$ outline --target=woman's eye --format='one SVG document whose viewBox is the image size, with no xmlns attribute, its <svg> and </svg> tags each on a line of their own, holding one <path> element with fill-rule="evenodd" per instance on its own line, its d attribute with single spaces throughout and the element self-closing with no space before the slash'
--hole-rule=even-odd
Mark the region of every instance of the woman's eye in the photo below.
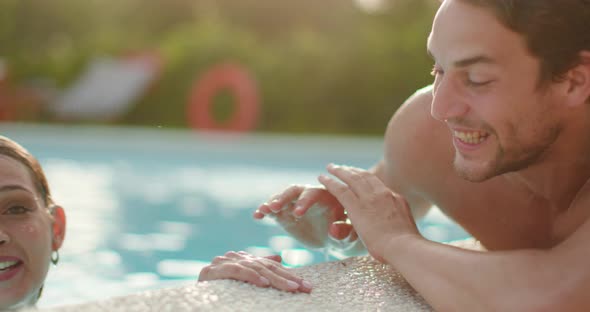
<svg viewBox="0 0 590 312">
<path fill-rule="evenodd" d="M 4 214 L 13 215 L 15 215 L 27 213 L 31 211 L 32 210 L 28 208 L 23 206 L 17 205 L 7 208 L 4 212 Z"/>
</svg>

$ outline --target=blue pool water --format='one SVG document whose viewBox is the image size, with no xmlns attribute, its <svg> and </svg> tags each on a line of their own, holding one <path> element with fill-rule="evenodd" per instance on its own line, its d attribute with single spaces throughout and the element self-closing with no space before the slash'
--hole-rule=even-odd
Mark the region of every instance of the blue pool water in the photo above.
<svg viewBox="0 0 590 312">
<path fill-rule="evenodd" d="M 65 207 L 68 218 L 68 231 L 59 266 L 51 269 L 40 307 L 76 303 L 122 295 L 143 290 L 167 287 L 195 281 L 201 268 L 215 256 L 230 250 L 245 250 L 259 255 L 282 254 L 286 266 L 299 266 L 326 261 L 322 252 L 306 249 L 270 221 L 255 221 L 251 216 L 254 209 L 271 195 L 294 183 L 316 184 L 316 178 L 329 162 L 342 163 L 367 168 L 376 162 L 382 153 L 381 138 L 303 137 L 266 135 L 248 136 L 233 136 L 155 129 L 141 129 L 47 126 L 0 124 L 0 133 L 21 143 L 39 158 L 47 173 L 56 201 Z M 445 241 L 464 238 L 468 235 L 434 209 L 419 225 L 423 234 L 432 240 Z"/>
</svg>

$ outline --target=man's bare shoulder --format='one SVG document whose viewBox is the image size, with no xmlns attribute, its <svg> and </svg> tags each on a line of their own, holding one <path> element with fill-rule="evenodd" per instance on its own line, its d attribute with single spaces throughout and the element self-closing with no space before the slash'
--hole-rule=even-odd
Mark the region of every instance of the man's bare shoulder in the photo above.
<svg viewBox="0 0 590 312">
<path fill-rule="evenodd" d="M 397 183 L 392 183 L 400 188 L 404 188 L 400 183 L 409 183 L 414 187 L 428 183 L 438 183 L 440 179 L 447 179 L 447 175 L 453 174 L 452 164 L 454 155 L 452 140 L 449 129 L 441 122 L 433 118 L 430 113 L 432 98 L 431 86 L 418 91 L 407 100 L 398 110 L 391 119 L 386 130 L 385 139 L 384 163 L 389 177 L 396 177 Z"/>
</svg>

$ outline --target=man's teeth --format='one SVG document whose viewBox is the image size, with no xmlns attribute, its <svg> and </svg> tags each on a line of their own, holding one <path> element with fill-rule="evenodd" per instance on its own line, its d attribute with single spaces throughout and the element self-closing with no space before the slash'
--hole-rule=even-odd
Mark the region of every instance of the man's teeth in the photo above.
<svg viewBox="0 0 590 312">
<path fill-rule="evenodd" d="M 7 261 L 3 262 L 0 262 L 0 270 L 4 270 L 13 266 L 17 264 L 19 262 L 17 261 Z"/>
<path fill-rule="evenodd" d="M 478 144 L 484 141 L 489 135 L 488 133 L 477 131 L 468 132 L 458 131 L 454 131 L 454 136 L 456 137 L 463 142 L 470 144 Z"/>
</svg>

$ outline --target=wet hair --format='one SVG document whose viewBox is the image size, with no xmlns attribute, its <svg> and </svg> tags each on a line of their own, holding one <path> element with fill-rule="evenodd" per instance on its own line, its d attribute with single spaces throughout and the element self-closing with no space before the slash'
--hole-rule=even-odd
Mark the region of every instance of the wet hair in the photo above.
<svg viewBox="0 0 590 312">
<path fill-rule="evenodd" d="M 36 158 L 23 147 L 9 138 L 0 135 L 0 154 L 11 158 L 21 163 L 28 169 L 32 176 L 36 189 L 42 197 L 45 205 L 48 207 L 54 204 L 53 202 L 47 180 L 41 166 Z"/>
<path fill-rule="evenodd" d="M 491 9 L 500 22 L 509 29 L 521 35 L 525 38 L 529 51 L 532 55 L 540 59 L 541 69 L 539 80 L 540 85 L 553 81 L 560 81 L 565 73 L 583 61 L 580 56 L 581 51 L 590 51 L 590 0 L 460 0 L 466 3 Z"/>
</svg>

